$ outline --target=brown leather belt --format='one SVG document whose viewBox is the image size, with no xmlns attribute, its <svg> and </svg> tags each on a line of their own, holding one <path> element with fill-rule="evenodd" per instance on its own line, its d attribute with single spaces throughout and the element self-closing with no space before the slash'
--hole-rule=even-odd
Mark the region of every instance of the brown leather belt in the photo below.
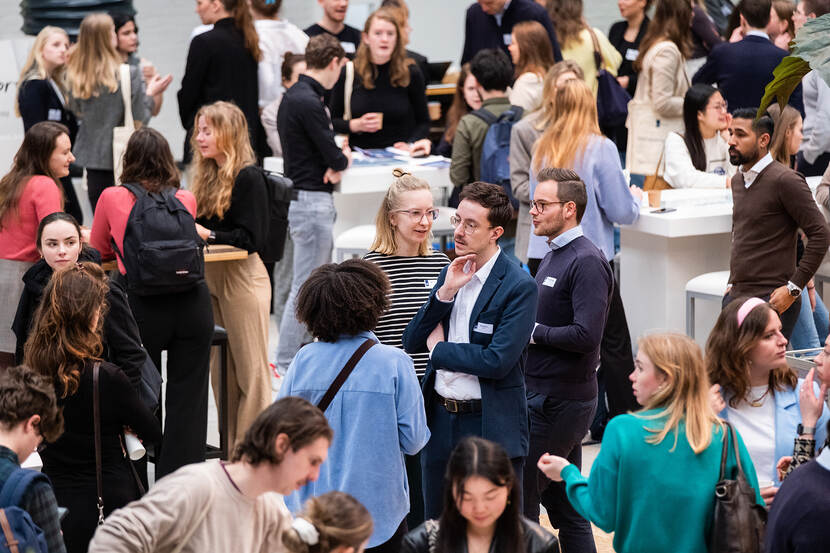
<svg viewBox="0 0 830 553">
<path fill-rule="evenodd" d="M 456 400 L 442 397 L 436 393 L 437 401 L 450 413 L 456 414 L 473 413 L 480 413 L 482 409 L 481 399 L 467 400 Z"/>
</svg>

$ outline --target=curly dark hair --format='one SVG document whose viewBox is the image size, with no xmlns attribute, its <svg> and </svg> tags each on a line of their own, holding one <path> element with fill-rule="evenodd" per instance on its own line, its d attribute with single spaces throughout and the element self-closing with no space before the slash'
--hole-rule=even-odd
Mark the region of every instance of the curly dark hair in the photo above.
<svg viewBox="0 0 830 553">
<path fill-rule="evenodd" d="M 326 264 L 315 269 L 299 290 L 296 312 L 299 321 L 306 324 L 313 337 L 326 342 L 336 342 L 341 335 L 353 336 L 361 332 L 373 330 L 389 305 L 390 284 L 385 274 L 376 264 L 358 259 L 351 259 L 338 264 Z"/>
<path fill-rule="evenodd" d="M 503 188 L 496 184 L 477 181 L 464 186 L 459 196 L 459 202 L 465 200 L 469 200 L 478 204 L 488 209 L 488 221 L 493 227 L 500 226 L 504 228 L 509 224 L 513 216 L 513 211 L 508 197 Z"/>
<path fill-rule="evenodd" d="M 273 403 L 261 413 L 257 417 L 245 433 L 244 437 L 235 448 L 232 458 L 232 462 L 243 460 L 255 466 L 265 462 L 276 465 L 282 462 L 284 456 L 276 452 L 275 442 L 279 434 L 285 434 L 288 438 L 291 450 L 295 452 L 322 437 L 326 438 L 330 443 L 333 438 L 333 431 L 323 413 L 314 405 L 302 398 L 288 396 Z"/>
<path fill-rule="evenodd" d="M 24 365 L 5 368 L 0 374 L 0 426 L 8 430 L 27 420 L 34 415 L 40 415 L 40 421 L 37 426 L 39 433 L 47 442 L 54 442 L 63 432 L 63 416 L 57 405 L 54 386 L 49 380 Z"/>
</svg>

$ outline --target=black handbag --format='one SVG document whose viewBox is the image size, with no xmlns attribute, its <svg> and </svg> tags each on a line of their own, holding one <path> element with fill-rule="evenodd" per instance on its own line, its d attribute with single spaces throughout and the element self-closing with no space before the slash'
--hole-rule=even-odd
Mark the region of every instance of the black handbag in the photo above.
<svg viewBox="0 0 830 553">
<path fill-rule="evenodd" d="M 162 378 L 159 369 L 156 367 L 149 354 L 145 352 L 146 354 L 145 360 L 141 367 L 141 379 L 138 393 L 142 402 L 151 412 L 156 413 L 159 407 L 162 385 Z"/>
<path fill-rule="evenodd" d="M 715 489 L 715 504 L 713 521 L 710 538 L 709 553 L 762 553 L 767 515 L 766 509 L 756 503 L 756 492 L 747 480 L 742 468 L 738 449 L 736 432 L 728 422 L 724 421 L 724 435 L 719 479 Z M 737 466 L 737 473 L 734 479 L 727 479 L 725 474 L 730 440 L 730 434 Z"/>
<path fill-rule="evenodd" d="M 632 98 L 611 73 L 602 68 L 602 57 L 597 37 L 593 29 L 588 25 L 588 30 L 592 39 L 594 51 L 594 57 L 597 73 L 597 103 L 598 121 L 601 128 L 605 129 L 624 125 L 628 114 L 628 104 Z"/>
</svg>

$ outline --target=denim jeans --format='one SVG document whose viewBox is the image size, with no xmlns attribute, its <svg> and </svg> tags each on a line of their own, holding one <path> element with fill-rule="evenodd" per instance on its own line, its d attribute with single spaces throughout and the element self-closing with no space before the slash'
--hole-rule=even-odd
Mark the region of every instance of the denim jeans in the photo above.
<svg viewBox="0 0 830 553">
<path fill-rule="evenodd" d="M 830 323 L 828 316 L 828 311 L 820 296 L 816 295 L 816 308 L 814 312 L 811 308 L 807 289 L 804 288 L 801 295 L 802 299 L 801 308 L 790 339 L 790 347 L 795 350 L 823 347 L 828 334 L 828 327 Z"/>
<path fill-rule="evenodd" d="M 294 356 L 302 345 L 311 341 L 311 337 L 304 325 L 297 321 L 295 311 L 297 296 L 300 288 L 314 269 L 331 261 L 333 242 L 333 227 L 336 216 L 332 193 L 298 190 L 298 198 L 291 201 L 288 215 L 290 235 L 293 242 L 293 274 L 291 288 L 281 321 L 276 358 L 277 371 L 281 374 L 285 374 Z"/>
</svg>

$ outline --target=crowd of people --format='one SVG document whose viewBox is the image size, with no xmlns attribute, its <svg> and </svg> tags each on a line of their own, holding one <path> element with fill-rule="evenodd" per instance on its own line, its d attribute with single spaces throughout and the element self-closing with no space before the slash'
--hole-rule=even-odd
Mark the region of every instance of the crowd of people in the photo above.
<svg viewBox="0 0 830 553">
<path fill-rule="evenodd" d="M 0 517 L 5 535 L 23 529 L 3 521 L 28 513 L 20 543 L 40 553 L 222 551 L 315 553 L 596 552 L 592 525 L 611 533 L 617 552 L 720 551 L 719 540 L 735 532 L 769 553 L 827 551 L 830 506 L 829 316 L 813 280 L 830 246 L 830 227 L 819 207 L 830 209 L 830 85 L 812 70 L 784 103 L 757 114 L 764 88 L 807 20 L 830 17 L 829 0 L 618 0 L 621 19 L 606 34 L 586 22 L 583 0 L 479 0 L 468 7 L 456 92 L 436 134 L 425 94 L 434 67 L 410 48 L 410 8 L 404 0 L 384 0 L 359 30 L 346 24 L 348 0 L 319 0 L 322 18 L 304 31 L 280 17 L 280 0 L 196 0 L 201 26 L 193 31 L 177 101 L 186 140 L 181 171 L 166 138 L 151 126 L 172 80 L 139 55 L 136 17 L 98 12 L 83 19 L 75 45 L 62 28 L 45 26 L 35 40 L 18 82 L 17 109 L 26 133 L 10 168 L 0 180 Z M 618 281 L 619 227 L 639 220 L 646 179 L 673 188 L 731 189 L 733 205 L 729 279 L 721 311 L 703 350 L 686 335 L 666 332 L 631 337 Z M 428 181 L 396 167 L 377 210 L 373 240 L 365 257 L 332 264 L 336 187 L 352 164 L 352 150 L 391 147 L 417 158 L 436 153 L 449 159 L 451 251 L 433 245 L 433 224 L 443 215 Z M 281 157 L 290 186 L 283 256 L 273 255 L 275 186 L 261 164 L 269 156 Z M 205 462 L 210 385 L 224 412 L 229 459 Z M 722 516 L 726 481 L 739 481 L 742 530 Z M 803 378 L 787 365 L 786 350 L 824 348 Z M 73 166 L 82 168 L 93 218 L 85 222 L 71 176 Z M 583 443 L 602 442 L 589 476 L 583 476 Z M 206 263 L 211 247 L 231 246 L 242 255 Z M 280 328 L 276 352 L 268 351 L 272 311 Z M 43 474 L 19 468 L 37 450 Z M 804 177 L 824 175 L 814 197 Z M 226 343 L 226 358 L 211 350 L 219 335 Z M 539 525 L 542 506 L 556 534 Z"/>
</svg>

